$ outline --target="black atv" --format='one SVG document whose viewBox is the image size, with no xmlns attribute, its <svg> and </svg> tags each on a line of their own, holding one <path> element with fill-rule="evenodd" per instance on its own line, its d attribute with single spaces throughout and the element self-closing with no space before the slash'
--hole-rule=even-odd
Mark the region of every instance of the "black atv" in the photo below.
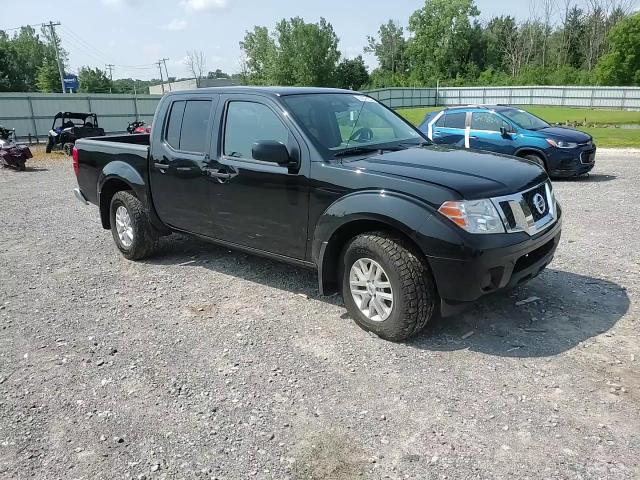
<svg viewBox="0 0 640 480">
<path fill-rule="evenodd" d="M 28 146 L 17 143 L 14 129 L 7 129 L 0 125 L 0 165 L 16 169 L 23 172 L 26 168 L 25 164 L 28 159 L 32 158 L 32 154 Z"/>
<path fill-rule="evenodd" d="M 63 150 L 67 155 L 71 156 L 74 144 L 77 139 L 90 137 L 105 136 L 104 129 L 99 128 L 97 115 L 93 113 L 58 112 L 55 116 L 53 121 L 52 128 L 49 132 L 46 153 L 50 153 L 54 150 Z"/>
</svg>

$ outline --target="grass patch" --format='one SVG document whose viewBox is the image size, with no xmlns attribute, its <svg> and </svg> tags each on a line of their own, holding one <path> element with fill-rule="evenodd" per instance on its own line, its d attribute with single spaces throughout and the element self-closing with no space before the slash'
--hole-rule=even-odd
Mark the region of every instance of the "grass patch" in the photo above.
<svg viewBox="0 0 640 480">
<path fill-rule="evenodd" d="M 525 106 L 524 109 L 536 115 L 550 123 L 582 123 L 586 121 L 587 127 L 576 127 L 580 130 L 588 133 L 593 136 L 595 142 L 599 147 L 620 148 L 640 148 L 640 128 L 615 128 L 620 125 L 640 125 L 640 111 L 607 110 L 554 107 Z M 415 125 L 419 125 L 428 112 L 441 109 L 443 107 L 428 107 L 426 108 L 409 108 L 397 109 L 398 113 Z"/>
</svg>

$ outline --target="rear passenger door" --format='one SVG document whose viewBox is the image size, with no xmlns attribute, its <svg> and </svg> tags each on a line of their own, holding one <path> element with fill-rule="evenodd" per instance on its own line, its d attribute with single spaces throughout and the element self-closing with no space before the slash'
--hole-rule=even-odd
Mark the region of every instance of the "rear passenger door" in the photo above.
<svg viewBox="0 0 640 480">
<path fill-rule="evenodd" d="M 508 132 L 512 127 L 503 119 L 491 111 L 476 111 L 472 112 L 469 136 L 469 148 L 476 149 L 506 154 L 513 154 L 515 150 L 514 142 L 510 133 L 503 136 L 500 130 L 503 126 Z"/>
<path fill-rule="evenodd" d="M 160 218 L 165 224 L 177 229 L 199 234 L 208 234 L 211 230 L 211 219 L 209 183 L 205 170 L 208 166 L 213 111 L 219 99 L 219 95 L 195 95 L 190 97 L 177 95 L 169 106 L 162 126 L 161 141 L 152 148 L 152 156 L 150 160 L 150 181 L 153 203 Z"/>
<path fill-rule="evenodd" d="M 433 126 L 432 139 L 436 144 L 448 145 L 462 148 L 465 147 L 465 137 L 466 119 L 467 113 L 463 111 L 448 111 L 437 120 Z"/>
</svg>

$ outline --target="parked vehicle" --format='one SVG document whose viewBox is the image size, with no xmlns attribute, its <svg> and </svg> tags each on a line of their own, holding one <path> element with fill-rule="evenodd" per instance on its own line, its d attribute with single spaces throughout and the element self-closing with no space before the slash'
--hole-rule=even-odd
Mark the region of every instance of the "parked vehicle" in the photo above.
<svg viewBox="0 0 640 480">
<path fill-rule="evenodd" d="M 4 166 L 16 169 L 23 172 L 26 168 L 26 161 L 33 156 L 28 146 L 17 143 L 14 129 L 9 129 L 0 125 L 0 163 Z"/>
<path fill-rule="evenodd" d="M 422 329 L 439 307 L 446 316 L 458 306 L 487 294 L 519 285 L 538 275 L 552 259 L 561 235 L 561 210 L 554 197 L 553 188 L 543 168 L 525 159 L 430 146 L 424 135 L 391 110 L 367 96 L 344 90 L 312 88 L 269 88 L 229 87 L 165 94 L 157 109 L 152 134 L 79 140 L 73 153 L 78 184 L 76 198 L 98 205 L 103 228 L 111 230 L 117 247 L 127 259 L 138 260 L 153 254 L 160 235 L 182 231 L 231 247 L 317 270 L 321 295 L 341 291 L 348 311 L 359 326 L 388 340 L 404 340 Z"/>
<path fill-rule="evenodd" d="M 146 126 L 146 125 L 144 121 L 135 121 L 129 123 L 127 129 L 126 129 L 129 134 L 139 134 L 150 133 L 150 126 Z"/>
<path fill-rule="evenodd" d="M 97 115 L 93 113 L 60 112 L 55 115 L 51 129 L 48 135 L 48 142 L 46 148 L 46 153 L 51 153 L 54 149 L 63 150 L 66 154 L 70 156 L 76 140 L 89 137 L 104 136 L 105 134 L 104 130 L 99 127 Z"/>
<path fill-rule="evenodd" d="M 419 128 L 436 144 L 488 151 L 526 158 L 543 166 L 552 177 L 566 177 L 583 175 L 592 170 L 595 164 L 596 147 L 590 135 L 571 128 L 553 126 L 541 119 L 519 108 L 502 105 L 478 106 L 453 107 L 427 114 Z"/>
</svg>

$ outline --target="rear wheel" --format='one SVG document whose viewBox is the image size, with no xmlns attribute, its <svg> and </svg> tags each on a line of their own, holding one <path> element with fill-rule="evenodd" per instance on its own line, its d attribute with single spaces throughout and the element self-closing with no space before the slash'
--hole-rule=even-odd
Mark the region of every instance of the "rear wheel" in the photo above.
<svg viewBox="0 0 640 480">
<path fill-rule="evenodd" d="M 437 299 L 437 295 L 430 271 L 424 262 L 401 239 L 383 232 L 373 232 L 358 235 L 346 247 L 343 254 L 342 292 L 345 304 L 350 315 L 360 327 L 375 334 L 384 339 L 394 341 L 402 341 L 421 331 L 434 314 Z"/>
<path fill-rule="evenodd" d="M 49 136 L 48 142 L 45 148 L 46 153 L 48 154 L 52 152 L 52 150 L 54 143 L 53 139 L 50 137 Z"/>
<path fill-rule="evenodd" d="M 538 164 L 541 167 L 546 171 L 546 166 L 543 158 L 539 155 L 531 153 L 532 154 L 527 154 L 522 157 L 524 158 Z"/>
<path fill-rule="evenodd" d="M 128 260 L 139 260 L 151 256 L 157 248 L 159 236 L 157 232 L 151 224 L 147 214 L 141 202 L 131 193 L 127 191 L 119 191 L 112 197 L 110 208 L 110 222 L 112 234 L 117 247 Z"/>
</svg>

